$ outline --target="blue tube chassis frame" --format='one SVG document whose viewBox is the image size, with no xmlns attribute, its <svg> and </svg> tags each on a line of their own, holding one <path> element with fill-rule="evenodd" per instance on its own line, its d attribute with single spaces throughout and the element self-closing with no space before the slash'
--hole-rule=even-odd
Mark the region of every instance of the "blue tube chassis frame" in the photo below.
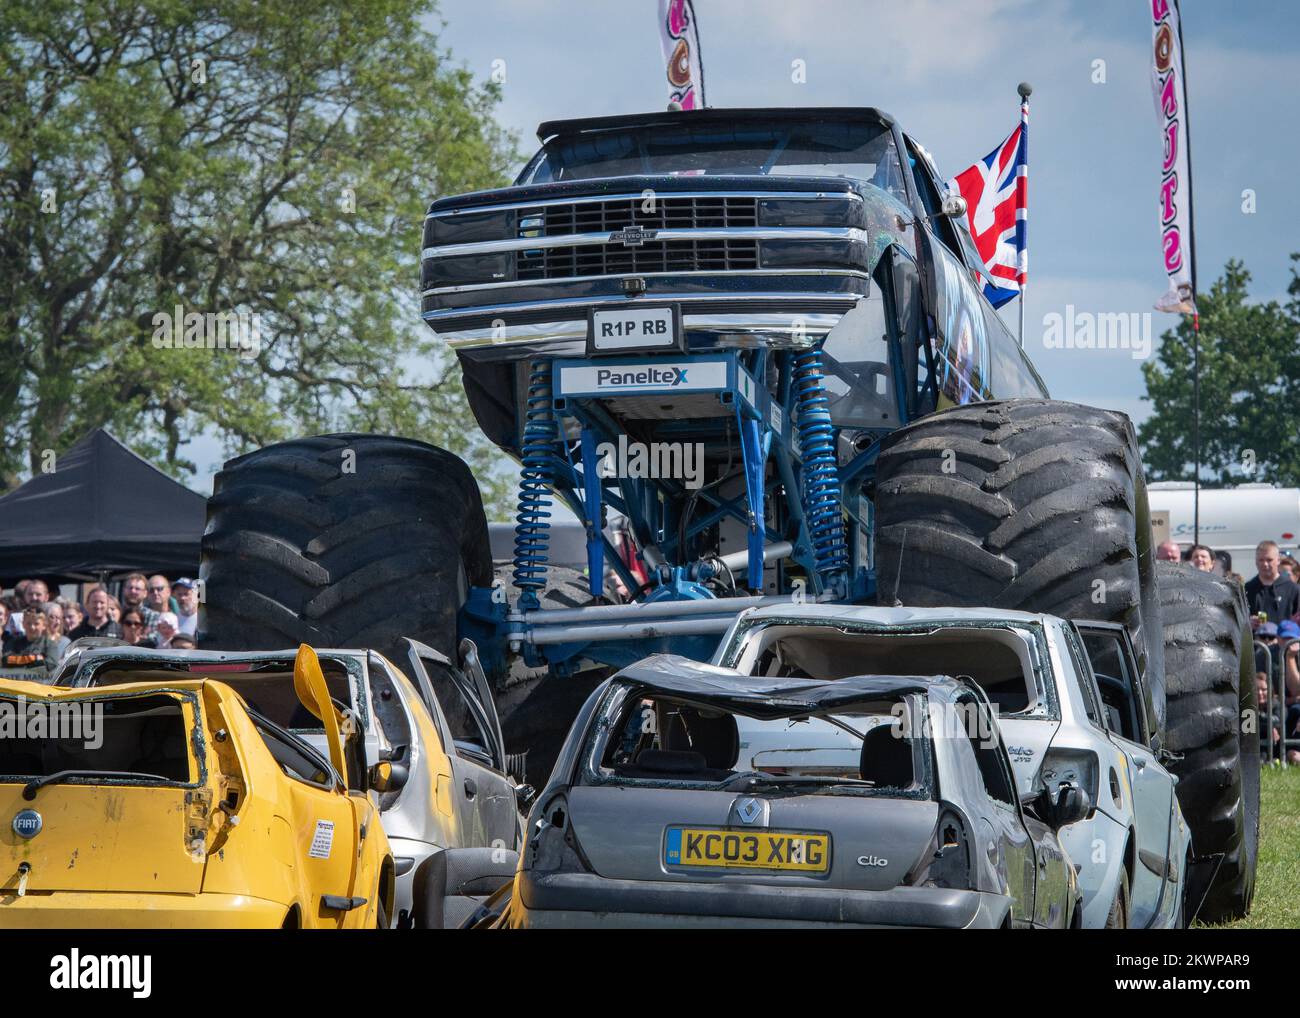
<svg viewBox="0 0 1300 1018">
<path fill-rule="evenodd" d="M 571 674 L 583 658 L 617 668 L 657 652 L 671 652 L 707 661 L 728 621 L 746 606 L 795 598 L 863 602 L 875 596 L 875 576 L 871 561 L 872 507 L 860 493 L 870 479 L 885 427 L 850 462 L 834 468 L 834 431 L 824 407 L 810 407 L 806 396 L 820 381 L 799 391 L 797 361 L 821 349 L 819 343 L 802 349 L 720 349 L 697 354 L 570 358 L 545 362 L 544 382 L 554 387 L 536 399 L 546 431 L 547 462 L 539 470 L 545 488 L 574 512 L 586 531 L 588 575 L 593 599 L 601 596 L 606 561 L 630 592 L 640 587 L 602 531 L 605 505 L 625 515 L 643 548 L 653 543 L 671 565 L 651 570 L 654 584 L 636 604 L 593 606 L 565 611 L 542 609 L 528 587 L 511 606 L 504 587 L 473 588 L 461 614 L 461 632 L 477 643 L 489 672 L 505 669 L 507 650 L 521 653 L 528 667 L 548 667 L 553 674 Z M 681 564 L 678 532 L 681 511 L 692 492 L 679 479 L 601 477 L 598 448 L 627 434 L 599 403 L 611 390 L 582 383 L 591 370 L 665 368 L 645 382 L 620 387 L 620 395 L 713 395 L 719 402 L 718 418 L 658 422 L 653 440 L 721 441 L 734 423 L 743 466 L 744 491 L 731 499 L 703 488 L 696 493 L 704 509 L 684 527 L 686 542 L 729 517 L 747 527 L 746 584 L 753 593 L 764 588 L 764 546 L 789 540 L 792 550 L 776 568 L 778 595 L 718 598 L 704 585 L 713 575 L 706 560 Z M 826 565 L 810 531 L 805 489 L 807 440 L 801 441 L 800 425 L 819 425 L 829 435 L 834 501 L 821 512 L 844 520 L 844 554 Z M 546 504 L 534 504 L 526 517 L 522 497 L 517 529 L 542 535 L 528 549 L 541 552 L 542 571 L 524 577 L 544 579 Z M 908 420 L 898 336 L 890 335 L 893 390 L 901 423 Z M 782 524 L 779 532 L 767 523 L 766 461 L 772 459 L 780 494 L 773 509 Z M 579 429 L 578 456 L 565 455 L 559 428 L 570 422 Z M 766 378 L 770 368 L 778 372 L 775 397 L 757 379 Z M 530 463 L 525 437 L 525 478 Z"/>
</svg>

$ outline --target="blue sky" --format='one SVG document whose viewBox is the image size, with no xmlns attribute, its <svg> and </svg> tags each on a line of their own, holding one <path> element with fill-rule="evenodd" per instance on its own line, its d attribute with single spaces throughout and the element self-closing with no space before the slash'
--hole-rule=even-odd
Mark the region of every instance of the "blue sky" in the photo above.
<svg viewBox="0 0 1300 1018">
<path fill-rule="evenodd" d="M 892 0 L 695 0 L 710 106 L 875 105 L 893 114 L 935 157 L 942 173 L 952 175 L 992 149 L 1015 126 L 1018 81 L 1032 82 L 1029 213 L 1030 276 L 1026 310 L 1026 346 L 1056 397 L 1113 407 L 1145 418 L 1140 362 L 1127 350 L 1089 351 L 1046 349 L 1043 316 L 1066 311 L 1152 312 L 1153 339 L 1175 319 L 1152 311 L 1153 300 L 1165 290 L 1156 207 L 1161 143 L 1149 80 L 1149 5 L 1147 0 Z M 1229 257 L 1242 258 L 1255 275 L 1255 292 L 1261 299 L 1283 295 L 1288 278 L 1288 254 L 1300 248 L 1300 192 L 1293 181 L 1300 154 L 1300 118 L 1293 103 L 1300 83 L 1300 4 L 1184 0 L 1182 7 L 1189 84 L 1199 280 L 1207 288 Z M 654 0 L 442 0 L 442 43 L 483 79 L 504 60 L 504 95 L 499 118 L 530 149 L 541 120 L 657 109 L 665 103 Z M 1242 191 L 1255 190 L 1258 212 L 1242 214 Z M 805 61 L 807 83 L 791 82 L 791 61 Z M 1105 84 L 1093 84 L 1094 60 L 1105 60 Z M 1005 313 L 1015 323 L 1014 301 Z"/>
<path fill-rule="evenodd" d="M 932 153 L 945 176 L 954 174 L 992 149 L 1015 126 L 1018 81 L 1032 82 L 1029 205 L 1030 276 L 1026 308 L 1026 346 L 1055 397 L 1121 409 L 1140 421 L 1148 415 L 1139 361 L 1127 350 L 1047 350 L 1043 341 L 1045 316 L 1075 311 L 1150 313 L 1153 340 L 1175 320 L 1151 308 L 1165 288 L 1156 208 L 1161 140 L 1149 85 L 1149 0 L 695 0 L 710 106 L 875 105 L 891 113 Z M 1294 101 L 1300 82 L 1300 4 L 1184 0 L 1182 7 L 1188 76 L 1199 280 L 1206 289 L 1230 256 L 1246 261 L 1258 300 L 1284 296 L 1291 250 L 1300 250 L 1300 191 L 1293 180 L 1300 155 L 1300 117 Z M 440 42 L 481 80 L 500 67 L 506 72 L 499 118 L 530 152 L 541 120 L 659 109 L 665 103 L 654 0 L 442 0 Z M 215 443 L 199 441 L 191 449 L 203 468 L 220 466 Z M 1242 191 L 1254 190 L 1257 213 L 1242 213 Z M 791 65 L 804 60 L 806 83 L 791 82 Z M 1105 83 L 1092 82 L 1096 60 L 1105 61 Z M 210 490 L 203 470 L 192 486 Z M 1003 311 L 1014 327 L 1017 303 Z"/>
</svg>

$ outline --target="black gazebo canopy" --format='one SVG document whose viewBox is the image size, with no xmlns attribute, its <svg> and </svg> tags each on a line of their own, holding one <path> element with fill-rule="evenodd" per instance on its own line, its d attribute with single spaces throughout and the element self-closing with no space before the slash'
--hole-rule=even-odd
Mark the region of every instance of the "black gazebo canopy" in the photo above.
<svg viewBox="0 0 1300 1018">
<path fill-rule="evenodd" d="M 134 571 L 160 572 L 172 577 L 197 574 L 201 537 L 205 523 L 205 498 L 180 484 L 125 447 L 103 429 L 96 429 L 59 457 L 54 471 L 37 475 L 0 499 L 0 579 L 6 587 L 27 576 L 68 581 L 92 579 Z"/>
</svg>

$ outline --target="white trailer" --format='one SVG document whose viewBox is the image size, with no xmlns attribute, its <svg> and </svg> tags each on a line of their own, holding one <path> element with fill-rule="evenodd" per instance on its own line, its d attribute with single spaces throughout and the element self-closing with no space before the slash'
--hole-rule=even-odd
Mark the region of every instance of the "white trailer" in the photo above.
<svg viewBox="0 0 1300 1018">
<path fill-rule="evenodd" d="M 1276 488 L 1267 484 L 1245 484 L 1232 488 L 1220 489 L 1200 488 L 1200 543 L 1232 554 L 1234 570 L 1246 577 L 1254 574 L 1254 550 L 1261 541 L 1272 540 L 1285 552 L 1295 553 L 1300 544 L 1300 488 Z M 1148 485 L 1150 510 L 1154 513 L 1168 512 L 1170 537 L 1186 549 L 1194 542 L 1194 490 L 1191 482 L 1157 482 Z"/>
</svg>

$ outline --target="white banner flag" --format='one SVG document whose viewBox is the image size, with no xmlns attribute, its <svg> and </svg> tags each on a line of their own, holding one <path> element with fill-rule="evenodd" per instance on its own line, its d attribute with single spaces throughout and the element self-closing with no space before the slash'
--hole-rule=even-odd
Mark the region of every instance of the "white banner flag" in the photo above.
<svg viewBox="0 0 1300 1018">
<path fill-rule="evenodd" d="M 703 70 L 695 14 L 692 0 L 659 0 L 659 17 L 662 49 L 665 61 L 670 103 L 677 103 L 684 110 L 701 109 L 705 106 Z"/>
<path fill-rule="evenodd" d="M 1192 192 L 1187 131 L 1187 106 L 1180 20 L 1177 0 L 1148 0 L 1151 7 L 1153 31 L 1152 87 L 1163 138 L 1163 154 L 1159 202 L 1164 266 L 1169 279 L 1169 289 L 1155 304 L 1156 310 L 1195 314 L 1195 284 L 1193 258 Z"/>
</svg>

